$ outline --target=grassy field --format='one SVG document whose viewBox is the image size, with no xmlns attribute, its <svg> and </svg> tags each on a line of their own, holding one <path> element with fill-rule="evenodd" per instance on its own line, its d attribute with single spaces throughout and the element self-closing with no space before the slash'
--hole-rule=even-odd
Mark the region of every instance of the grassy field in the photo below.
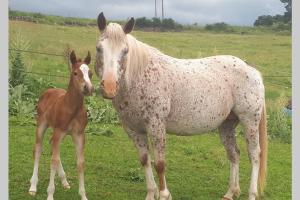
<svg viewBox="0 0 300 200">
<path fill-rule="evenodd" d="M 272 105 L 278 98 L 291 96 L 291 42 L 291 37 L 272 34 L 242 35 L 236 34 L 217 34 L 197 32 L 158 33 L 134 31 L 133 35 L 140 40 L 157 48 L 169 55 L 182 58 L 197 58 L 220 54 L 231 54 L 239 57 L 256 66 L 262 73 L 265 78 L 267 101 Z M 86 160 L 86 190 L 89 199 L 136 200 L 144 199 L 146 192 L 143 170 L 140 166 L 134 145 L 119 125 L 92 123 L 88 126 L 87 141 L 85 152 Z M 229 166 L 224 149 L 217 134 L 213 133 L 200 136 L 186 137 L 168 136 L 167 149 L 167 177 L 168 185 L 174 200 L 203 200 L 218 199 L 226 192 L 229 178 Z M 28 199 L 45 199 L 49 179 L 50 167 L 50 152 L 49 147 L 50 129 L 46 135 L 44 142 L 44 149 L 40 163 L 38 192 L 36 197 L 30 197 L 27 192 L 30 186 L 29 182 L 32 172 L 33 164 L 32 153 L 35 127 L 33 119 L 12 117 L 9 121 L 9 193 L 11 200 Z M 93 59 L 95 52 L 95 46 L 99 33 L 96 28 L 86 27 L 67 27 L 10 21 L 10 45 L 21 35 L 23 39 L 30 41 L 30 50 L 61 54 L 68 43 L 82 58 L 90 49 Z M 277 140 L 271 140 L 269 150 L 268 175 L 267 186 L 263 200 L 284 200 L 291 199 L 291 145 Z M 75 152 L 70 137 L 66 137 L 62 144 L 61 158 L 71 186 L 71 190 L 63 191 L 59 179 L 56 179 L 55 199 L 79 199 Z M 23 53 L 28 71 L 68 76 L 68 70 L 65 60 L 60 57 Z M 250 171 L 250 164 L 248 160 L 244 137 L 238 134 L 238 143 L 241 150 L 240 181 L 242 193 L 240 200 L 247 199 Z M 68 79 L 45 76 L 44 78 L 54 83 L 59 87 L 66 87 Z M 112 131 L 112 135 L 96 134 L 100 128 L 104 127 Z M 94 75 L 93 83 L 97 84 L 98 80 Z"/>
</svg>

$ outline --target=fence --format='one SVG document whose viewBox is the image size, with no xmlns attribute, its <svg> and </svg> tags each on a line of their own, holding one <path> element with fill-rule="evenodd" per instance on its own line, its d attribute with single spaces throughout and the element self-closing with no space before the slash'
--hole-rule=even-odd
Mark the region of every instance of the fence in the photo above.
<svg viewBox="0 0 300 200">
<path fill-rule="evenodd" d="M 286 86 L 280 84 L 273 81 L 270 81 L 270 79 L 277 78 L 291 78 L 292 76 L 293 75 L 282 73 L 278 73 L 275 75 L 262 75 L 264 76 L 262 77 L 267 79 L 267 84 L 270 84 L 275 86 L 286 87 Z M 62 57 L 66 57 L 66 55 L 53 53 L 47 52 L 42 52 L 31 50 L 12 49 L 10 47 L 9 51 L 16 51 L 26 53 L 36 54 L 48 56 Z M 51 77 L 62 78 L 69 79 L 69 76 L 67 75 L 56 75 L 49 73 L 44 73 L 29 71 L 24 71 L 24 73 L 32 74 L 37 75 Z"/>
</svg>

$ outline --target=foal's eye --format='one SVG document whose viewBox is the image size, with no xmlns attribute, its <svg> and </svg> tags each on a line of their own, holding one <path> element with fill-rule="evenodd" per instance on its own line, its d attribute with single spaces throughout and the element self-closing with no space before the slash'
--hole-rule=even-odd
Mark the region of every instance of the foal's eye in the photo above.
<svg viewBox="0 0 300 200">
<path fill-rule="evenodd" d="M 74 75 L 77 76 L 77 72 L 74 72 Z"/>
</svg>

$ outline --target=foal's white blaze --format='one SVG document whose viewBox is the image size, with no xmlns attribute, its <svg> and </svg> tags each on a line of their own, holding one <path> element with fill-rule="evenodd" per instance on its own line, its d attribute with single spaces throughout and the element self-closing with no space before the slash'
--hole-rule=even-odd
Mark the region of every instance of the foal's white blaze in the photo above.
<svg viewBox="0 0 300 200">
<path fill-rule="evenodd" d="M 89 76 L 89 69 L 88 65 L 84 64 L 83 64 L 79 67 L 83 74 L 83 77 L 85 81 L 89 86 L 90 88 L 92 86 Z"/>
</svg>

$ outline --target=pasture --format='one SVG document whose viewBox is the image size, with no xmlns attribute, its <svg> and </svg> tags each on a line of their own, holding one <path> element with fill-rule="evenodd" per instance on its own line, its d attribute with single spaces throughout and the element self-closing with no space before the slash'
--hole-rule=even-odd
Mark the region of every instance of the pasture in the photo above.
<svg viewBox="0 0 300 200">
<path fill-rule="evenodd" d="M 135 31 L 132 34 L 142 41 L 159 49 L 169 55 L 181 58 L 197 58 L 220 54 L 231 54 L 243 59 L 260 70 L 263 74 L 266 87 L 267 106 L 272 130 L 280 129 L 284 124 L 272 117 L 273 111 L 284 103 L 280 103 L 291 95 L 291 37 L 278 35 L 274 33 L 245 35 L 233 34 L 216 34 L 205 32 L 188 31 L 184 32 L 165 32 L 159 33 Z M 137 200 L 144 199 L 146 192 L 144 172 L 140 165 L 135 147 L 122 128 L 118 123 L 107 123 L 113 121 L 95 120 L 91 114 L 87 132 L 87 136 L 85 153 L 86 167 L 86 190 L 88 199 L 110 199 L 115 200 L 124 199 Z M 168 136 L 167 143 L 167 170 L 168 186 L 175 200 L 197 200 L 218 199 L 226 192 L 229 176 L 229 162 L 226 157 L 224 148 L 217 133 L 211 133 L 205 135 L 189 137 Z M 10 116 L 9 123 L 9 191 L 10 199 L 46 199 L 50 168 L 50 151 L 48 142 L 51 130 L 46 133 L 40 165 L 38 191 L 36 197 L 28 196 L 29 182 L 33 166 L 32 151 L 35 138 L 35 124 L 33 113 L 29 116 Z M 95 45 L 99 35 L 97 27 L 70 27 L 10 21 L 9 26 L 10 45 L 16 41 L 18 37 L 22 36 L 23 40 L 29 41 L 30 50 L 58 54 L 62 54 L 68 44 L 82 58 L 89 49 L 92 54 L 92 63 L 95 61 Z M 277 138 L 271 138 L 269 148 L 267 187 L 263 199 L 274 200 L 282 200 L 291 199 L 291 145 Z M 27 53 L 22 53 L 27 71 L 49 75 L 46 76 L 31 74 L 52 82 L 54 86 L 66 88 L 68 82 L 68 78 L 49 76 L 51 75 L 68 76 L 67 64 L 64 57 Z M 54 199 L 79 199 L 75 151 L 70 137 L 68 135 L 62 143 L 61 157 L 71 188 L 68 192 L 62 189 L 59 179 L 56 179 L 56 191 L 54 195 Z M 238 142 L 241 152 L 240 171 L 241 199 L 247 199 L 250 171 L 250 165 L 247 154 L 245 140 L 239 127 L 238 132 Z M 110 102 L 95 96 L 91 97 L 94 103 L 104 104 L 111 113 Z M 98 79 L 94 74 L 93 83 L 98 84 Z M 93 69 L 93 64 L 89 67 Z"/>
</svg>

